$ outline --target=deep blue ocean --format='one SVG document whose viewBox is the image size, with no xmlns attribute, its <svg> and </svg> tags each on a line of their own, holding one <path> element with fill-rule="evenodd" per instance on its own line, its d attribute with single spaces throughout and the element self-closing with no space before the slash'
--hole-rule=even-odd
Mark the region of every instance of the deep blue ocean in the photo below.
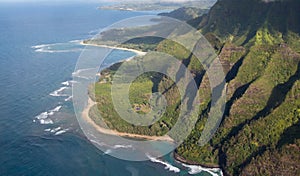
<svg viewBox="0 0 300 176">
<path fill-rule="evenodd" d="M 71 90 L 72 82 L 72 74 L 81 51 L 84 47 L 79 44 L 80 40 L 89 38 L 96 34 L 102 29 L 109 25 L 126 18 L 151 13 L 101 10 L 96 9 L 101 4 L 89 3 L 50 4 L 42 3 L 0 3 L 0 172 L 0 176 L 13 175 L 84 175 L 91 176 L 95 175 L 108 176 L 137 176 L 188 175 L 189 169 L 172 159 L 171 154 L 160 159 L 161 163 L 149 162 L 135 162 L 123 161 L 106 155 L 91 144 L 83 134 L 76 120 L 72 104 Z M 112 63 L 135 55 L 131 52 L 117 50 L 110 55 Z M 167 163 L 180 169 L 180 173 L 171 172 Z M 197 175 L 209 175 L 205 171 Z"/>
</svg>

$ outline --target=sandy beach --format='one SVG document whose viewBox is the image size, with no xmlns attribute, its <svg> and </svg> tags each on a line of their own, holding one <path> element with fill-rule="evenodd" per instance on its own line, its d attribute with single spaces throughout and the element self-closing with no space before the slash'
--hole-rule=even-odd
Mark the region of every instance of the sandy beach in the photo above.
<svg viewBox="0 0 300 176">
<path fill-rule="evenodd" d="M 118 47 L 113 46 L 105 45 L 92 44 L 84 43 L 82 40 L 80 43 L 81 45 L 92 46 L 100 47 L 105 48 L 116 49 L 120 50 L 129 51 L 133 52 L 137 54 L 137 56 L 142 56 L 146 55 L 146 52 L 144 52 L 137 50 L 128 48 Z"/>
<path fill-rule="evenodd" d="M 88 104 L 85 108 L 82 113 L 82 118 L 94 127 L 95 129 L 101 133 L 105 134 L 118 136 L 122 137 L 126 137 L 133 138 L 149 140 L 162 141 L 174 142 L 174 140 L 170 137 L 166 135 L 164 136 L 151 136 L 135 134 L 122 132 L 101 127 L 94 122 L 89 116 L 89 110 L 97 103 L 90 98 L 89 97 Z"/>
<path fill-rule="evenodd" d="M 89 110 L 97 103 L 90 98 L 89 97 L 87 106 L 85 108 L 82 113 L 82 118 L 85 120 L 101 133 L 105 134 L 118 136 L 125 137 L 141 139 L 149 140 L 162 141 L 174 142 L 174 140 L 170 137 L 166 135 L 164 136 L 151 136 L 136 134 L 121 132 L 114 130 L 109 129 L 101 127 L 94 122 L 89 116 Z M 82 46 L 83 45 L 100 47 L 114 49 L 122 50 L 126 51 L 130 51 L 136 53 L 137 56 L 143 56 L 147 53 L 138 50 L 126 48 L 109 46 L 107 45 L 87 44 L 82 41 L 81 42 Z"/>
</svg>

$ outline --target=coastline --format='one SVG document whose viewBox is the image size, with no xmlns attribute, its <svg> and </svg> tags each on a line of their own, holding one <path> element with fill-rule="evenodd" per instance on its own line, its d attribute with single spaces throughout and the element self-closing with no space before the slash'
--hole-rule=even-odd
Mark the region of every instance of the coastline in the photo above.
<svg viewBox="0 0 300 176">
<path fill-rule="evenodd" d="M 150 140 L 159 141 L 165 141 L 172 142 L 173 144 L 174 140 L 172 138 L 166 135 L 164 136 L 153 136 L 134 134 L 130 133 L 120 132 L 116 130 L 113 130 L 101 127 L 94 122 L 89 116 L 89 112 L 92 107 L 98 103 L 95 102 L 89 97 L 87 106 L 84 109 L 82 113 L 82 118 L 91 125 L 99 132 L 104 134 L 116 136 L 133 138 L 140 139 Z"/>
<path fill-rule="evenodd" d="M 225 175 L 222 169 L 219 165 L 209 165 L 197 163 L 198 162 L 189 161 L 185 159 L 182 156 L 178 155 L 174 150 L 173 155 L 173 157 L 175 161 L 181 164 L 183 164 L 181 165 L 190 169 L 189 174 L 197 174 L 202 172 L 203 171 L 207 172 L 213 176 L 217 176 L 219 175 L 215 173 L 218 172 L 219 172 L 221 176 Z"/>
<path fill-rule="evenodd" d="M 174 142 L 174 140 L 168 136 L 167 135 L 163 136 L 151 136 L 135 134 L 130 133 L 118 132 L 118 131 L 105 128 L 101 127 L 94 122 L 89 116 L 89 112 L 92 107 L 98 103 L 95 102 L 89 97 L 87 106 L 84 109 L 82 113 L 82 118 L 91 125 L 99 132 L 105 134 L 115 136 L 126 137 L 138 139 L 152 140 L 157 141 L 163 141 Z M 223 176 L 223 172 L 221 168 L 217 165 L 208 165 L 202 164 L 184 159 L 183 157 L 179 155 L 174 151 L 173 154 L 173 158 L 175 162 L 179 163 L 183 166 L 187 168 L 189 168 L 189 173 L 191 174 L 195 174 L 199 173 L 203 171 L 210 173 L 213 176 L 217 176 L 219 175 L 215 173 L 218 172 Z"/>
<path fill-rule="evenodd" d="M 177 161 L 184 164 L 190 165 L 194 165 L 203 167 L 211 169 L 220 169 L 220 167 L 221 166 L 217 165 L 201 164 L 199 163 L 187 160 L 178 154 L 174 151 L 173 154 L 173 158 Z"/>
<path fill-rule="evenodd" d="M 147 52 L 145 52 L 133 49 L 121 47 L 111 46 L 107 45 L 95 44 L 84 43 L 84 41 L 81 41 L 80 44 L 86 46 L 92 46 L 105 48 L 114 49 L 126 51 L 130 51 L 135 53 L 138 56 L 142 56 L 146 55 Z"/>
<path fill-rule="evenodd" d="M 132 138 L 150 140 L 159 141 L 163 141 L 174 142 L 174 140 L 170 137 L 166 135 L 164 136 L 151 136 L 135 134 L 122 132 L 101 127 L 94 122 L 89 116 L 89 111 L 93 106 L 97 104 L 98 103 L 94 101 L 89 97 L 87 106 L 83 109 L 82 115 L 83 119 L 94 127 L 98 132 L 109 135 Z M 189 173 L 192 174 L 196 174 L 205 171 L 209 173 L 214 176 L 215 176 L 219 175 L 213 172 L 219 172 L 223 176 L 223 172 L 221 167 L 219 165 L 215 165 L 203 164 L 191 161 L 188 160 L 178 154 L 175 151 L 172 153 L 174 161 L 179 163 L 190 170 Z M 121 50 L 134 52 L 137 56 L 143 56 L 147 54 L 147 52 L 143 52 L 138 50 L 127 48 L 110 46 L 108 45 L 104 45 L 92 44 L 84 43 L 84 40 L 79 43 L 82 45 L 99 47 L 106 48 Z M 130 60 L 135 57 L 135 56 L 124 60 L 126 61 Z"/>
</svg>

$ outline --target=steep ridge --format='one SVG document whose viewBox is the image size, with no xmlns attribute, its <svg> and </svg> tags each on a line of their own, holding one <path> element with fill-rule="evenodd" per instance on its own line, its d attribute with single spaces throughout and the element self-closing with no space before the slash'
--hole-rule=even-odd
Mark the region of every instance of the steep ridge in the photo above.
<svg viewBox="0 0 300 176">
<path fill-rule="evenodd" d="M 199 146 L 198 141 L 205 126 L 211 106 L 211 92 L 207 73 L 197 59 L 182 46 L 171 41 L 162 39 L 156 40 L 150 38 L 148 44 L 142 43 L 143 39 L 134 41 L 139 47 L 148 50 L 154 50 L 170 54 L 180 60 L 192 73 L 199 89 L 200 99 L 200 108 L 199 117 L 196 125 L 189 137 L 177 148 L 175 156 L 179 156 L 189 163 L 222 168 L 225 175 L 299 175 L 300 171 L 299 135 L 300 103 L 300 17 L 298 11 L 300 7 L 300 0 L 278 0 L 273 1 L 251 0 L 219 0 L 212 8 L 208 14 L 189 20 L 188 23 L 193 25 L 199 29 L 215 49 L 223 66 L 226 77 L 227 91 L 227 101 L 221 125 L 212 139 L 204 146 Z M 152 91 L 158 91 L 165 95 L 169 106 L 166 113 L 161 120 L 149 127 L 135 127 L 120 120 L 109 103 L 110 99 L 105 92 L 109 92 L 110 82 L 96 84 L 96 97 L 100 106 L 98 107 L 109 126 L 115 130 L 146 135 L 163 135 L 175 124 L 180 108 L 181 103 L 176 85 L 170 78 L 160 75 L 143 75 L 133 85 L 132 102 L 147 110 L 147 95 Z M 106 71 L 109 78 L 116 68 L 112 67 Z M 177 81 L 183 77 L 177 69 Z M 193 100 L 192 96 L 184 98 Z M 180 10 L 174 13 L 178 16 Z M 141 87 L 145 92 L 140 92 Z M 100 94 L 101 90 L 104 94 Z"/>
<path fill-rule="evenodd" d="M 296 0 L 285 0 L 281 1 L 279 0 L 266 3 L 262 0 L 219 0 L 211 9 L 205 23 L 201 23 L 203 27 L 200 29 L 205 33 L 212 32 L 218 36 L 223 39 L 232 39 L 234 43 L 241 44 L 245 44 L 251 40 L 261 28 L 266 27 L 270 29 L 270 34 L 276 34 L 278 31 L 284 35 L 291 31 L 299 34 L 300 30 L 300 24 L 299 20 L 298 20 L 300 16 L 298 12 L 299 7 L 299 2 Z"/>
<path fill-rule="evenodd" d="M 185 158 L 188 162 L 214 166 L 219 165 L 227 175 L 256 175 L 260 174 L 275 175 L 282 172 L 286 175 L 295 175 L 300 169 L 296 163 L 300 161 L 299 151 L 293 156 L 287 151 L 292 147 L 294 151 L 299 149 L 299 135 L 296 135 L 295 131 L 300 118 L 299 95 L 300 90 L 299 83 L 300 77 L 299 66 L 300 58 L 299 35 L 300 31 L 299 14 L 295 12 L 300 8 L 300 1 L 294 0 L 264 2 L 260 0 L 219 0 L 212 8 L 208 14 L 199 18 L 198 27 L 216 49 L 224 68 L 228 85 L 226 110 L 221 125 L 211 142 L 203 147 L 199 147 L 197 143 L 206 120 L 208 107 L 204 107 L 195 129 L 188 139 L 177 149 L 177 153 Z M 208 87 L 202 80 L 200 87 Z M 211 98 L 207 97 L 203 102 L 209 102 Z M 263 167 L 262 162 L 266 165 L 271 167 Z M 271 160 L 263 160 L 270 156 Z M 204 94 L 209 92 L 199 91 Z M 279 168 L 276 170 L 277 164 Z M 293 161 L 288 160 L 293 158 Z"/>
</svg>

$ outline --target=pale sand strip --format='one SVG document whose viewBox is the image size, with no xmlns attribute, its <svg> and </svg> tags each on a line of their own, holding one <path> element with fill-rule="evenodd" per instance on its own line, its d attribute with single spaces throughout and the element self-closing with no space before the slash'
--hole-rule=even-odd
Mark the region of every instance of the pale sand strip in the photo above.
<svg viewBox="0 0 300 176">
<path fill-rule="evenodd" d="M 114 130 L 108 129 L 101 127 L 94 122 L 89 116 L 89 111 L 92 107 L 92 106 L 96 105 L 96 102 L 89 98 L 88 103 L 88 104 L 82 113 L 82 118 L 94 127 L 95 129 L 101 133 L 111 135 L 123 137 L 135 138 L 148 140 L 161 141 L 165 141 L 173 143 L 174 141 L 172 138 L 166 135 L 164 136 L 151 136 L 143 135 L 128 133 L 121 132 Z"/>
<path fill-rule="evenodd" d="M 81 45 L 92 46 L 106 48 L 121 50 L 125 51 L 129 51 L 133 52 L 137 54 L 137 56 L 142 56 L 146 55 L 147 52 L 143 52 L 138 50 L 128 48 L 118 47 L 113 46 L 105 45 L 92 44 L 84 43 L 82 40 L 80 43 Z"/>
</svg>

